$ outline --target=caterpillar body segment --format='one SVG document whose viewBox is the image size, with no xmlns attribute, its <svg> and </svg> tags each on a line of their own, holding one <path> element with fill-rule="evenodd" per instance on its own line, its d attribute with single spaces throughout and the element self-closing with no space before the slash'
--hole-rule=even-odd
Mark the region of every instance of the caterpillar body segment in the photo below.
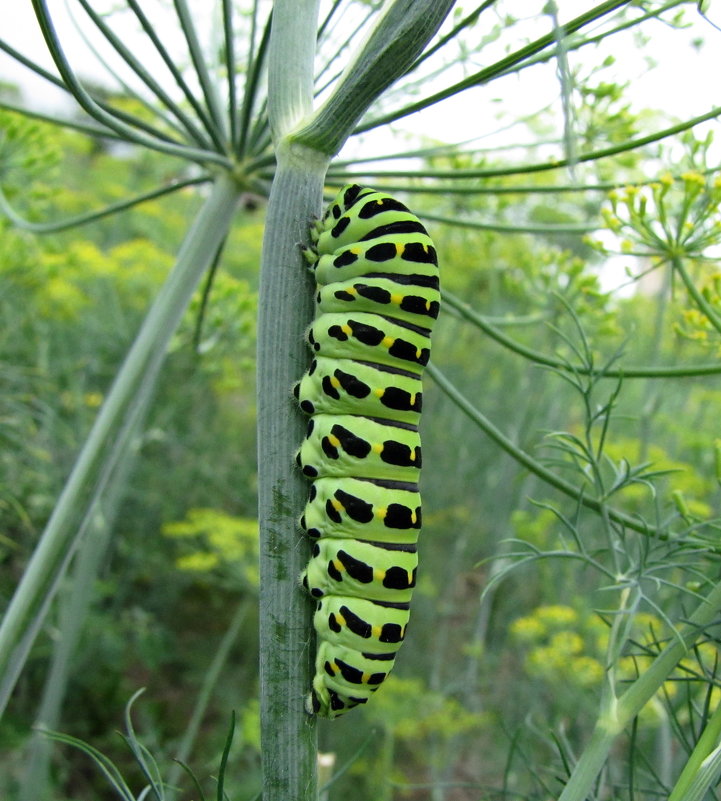
<svg viewBox="0 0 721 801">
<path fill-rule="evenodd" d="M 334 358 L 320 357 L 313 361 L 308 371 L 297 385 L 295 393 L 302 409 L 308 414 L 350 414 L 381 418 L 390 416 L 395 420 L 414 425 L 418 425 L 422 404 L 422 383 L 419 375 L 393 367 L 355 360 L 340 361 Z"/>
<path fill-rule="evenodd" d="M 312 485 L 309 499 L 301 519 L 302 528 L 313 538 L 352 538 L 399 543 L 416 543 L 422 523 L 421 500 L 417 485 L 400 482 L 379 482 L 347 477 L 341 483 L 334 477 L 316 479 Z"/>
</svg>

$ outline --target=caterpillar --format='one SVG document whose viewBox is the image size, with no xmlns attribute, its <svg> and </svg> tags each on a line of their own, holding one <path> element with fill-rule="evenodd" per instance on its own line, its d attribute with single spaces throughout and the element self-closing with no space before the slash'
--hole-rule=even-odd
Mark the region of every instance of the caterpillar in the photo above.
<svg viewBox="0 0 721 801">
<path fill-rule="evenodd" d="M 412 212 L 388 194 L 354 184 L 343 187 L 322 218 L 311 225 L 311 246 L 303 251 L 317 281 L 316 315 L 306 338 L 313 352 L 312 364 L 293 390 L 302 410 L 310 416 L 307 433 L 295 459 L 303 474 L 313 481 L 300 524 L 312 540 L 312 556 L 300 579 L 317 604 L 313 619 L 317 637 L 314 679 L 305 705 L 308 712 L 332 719 L 370 698 L 389 673 L 406 632 L 411 597 L 416 581 L 417 557 L 416 545 L 421 526 L 421 502 L 418 485 L 421 463 L 419 424 L 422 400 L 421 374 L 430 356 L 430 332 L 438 315 L 440 299 L 437 254 L 426 229 Z"/>
</svg>

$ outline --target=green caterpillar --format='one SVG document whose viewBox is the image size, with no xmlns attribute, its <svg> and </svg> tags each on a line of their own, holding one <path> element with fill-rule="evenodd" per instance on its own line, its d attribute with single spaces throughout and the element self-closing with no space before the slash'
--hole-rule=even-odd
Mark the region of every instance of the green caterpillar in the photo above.
<svg viewBox="0 0 721 801">
<path fill-rule="evenodd" d="M 430 357 L 430 332 L 439 311 L 439 280 L 436 251 L 426 229 L 412 212 L 387 194 L 356 185 L 346 185 L 311 231 L 311 247 L 304 251 L 318 282 L 316 317 L 307 336 L 315 358 L 294 391 L 303 411 L 311 416 L 306 437 L 297 455 L 298 466 L 313 481 L 301 525 L 313 540 L 312 556 L 301 580 L 318 604 L 313 620 L 317 635 L 316 671 L 306 705 L 308 711 L 331 719 L 368 700 L 389 673 L 406 631 L 417 566 L 416 544 L 421 525 L 421 503 L 418 486 L 422 455 L 418 430 L 422 399 L 421 374 Z"/>
</svg>

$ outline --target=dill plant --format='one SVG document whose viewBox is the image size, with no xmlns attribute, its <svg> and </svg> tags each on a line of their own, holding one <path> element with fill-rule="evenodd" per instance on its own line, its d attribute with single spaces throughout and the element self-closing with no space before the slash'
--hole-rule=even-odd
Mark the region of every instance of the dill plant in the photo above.
<svg viewBox="0 0 721 801">
<path fill-rule="evenodd" d="M 119 498 L 135 439 L 148 409 L 164 356 L 200 281 L 217 268 L 230 227 L 257 198 L 267 199 L 257 341 L 258 395 L 262 747 L 265 801 L 316 798 L 316 724 L 298 704 L 310 683 L 310 608 L 296 581 L 307 556 L 295 522 L 308 490 L 288 457 L 303 435 L 303 423 L 287 390 L 303 371 L 307 356 L 301 335 L 312 314 L 312 291 L 298 247 L 321 208 L 323 187 L 362 177 L 451 199 L 427 217 L 440 226 L 554 238 L 594 231 L 598 221 L 574 213 L 564 220 L 539 221 L 524 204 L 498 203 L 497 209 L 528 212 L 527 219 L 485 220 L 458 213 L 465 196 L 550 193 L 556 197 L 607 190 L 611 165 L 720 116 L 718 107 L 646 135 L 628 135 L 627 119 L 619 119 L 616 142 L 597 142 L 598 126 L 589 124 L 587 141 L 574 135 L 571 53 L 672 14 L 682 2 L 651 6 L 608 0 L 561 22 L 555 2 L 544 5 L 545 33 L 517 43 L 483 68 L 469 60 L 462 78 L 451 69 L 455 60 L 431 61 L 455 44 L 485 23 L 490 43 L 506 26 L 488 21 L 489 1 L 447 19 L 453 2 L 395 0 L 382 6 L 333 2 L 321 18 L 317 1 L 287 2 L 250 4 L 243 28 L 231 0 L 219 3 L 223 47 L 205 52 L 187 0 L 173 3 L 186 48 L 192 82 L 168 54 L 162 35 L 135 0 L 126 4 L 184 98 L 178 103 L 121 41 L 107 18 L 85 0 L 80 4 L 106 44 L 110 44 L 145 86 L 131 110 L 85 85 L 72 68 L 45 0 L 32 2 L 56 70 L 49 72 L 3 39 L 0 48 L 73 97 L 84 113 L 80 121 L 42 114 L 45 122 L 177 158 L 191 175 L 86 214 L 48 223 L 25 218 L 15 208 L 23 193 L 13 186 L 0 199 L 7 218 L 32 233 L 50 233 L 99 220 L 177 190 L 204 185 L 198 210 L 172 268 L 115 380 L 8 609 L 0 633 L 0 709 L 5 707 L 67 568 L 95 519 L 99 503 Z M 580 801 L 618 791 L 618 770 L 605 768 L 613 746 L 680 668 L 710 687 L 716 674 L 696 642 L 719 617 L 721 591 L 708 577 L 715 554 L 715 528 L 693 514 L 678 496 L 672 509 L 659 503 L 644 515 L 625 500 L 641 486 L 653 494 L 666 473 L 640 455 L 636 462 L 612 452 L 618 408 L 632 379 L 677 379 L 718 374 L 718 364 L 625 364 L 621 350 L 600 356 L 585 330 L 595 291 L 579 260 L 570 260 L 554 275 L 550 258 L 536 274 L 548 305 L 534 310 L 529 324 L 549 322 L 557 353 L 507 334 L 508 319 L 494 319 L 449 290 L 444 296 L 450 316 L 522 360 L 544 366 L 572 399 L 574 426 L 549 430 L 540 456 L 527 450 L 466 396 L 436 365 L 429 370 L 438 388 L 479 430 L 554 497 L 540 501 L 559 533 L 555 541 L 538 544 L 521 539 L 504 544 L 503 566 L 490 577 L 489 595 L 515 562 L 533 566 L 548 559 L 575 561 L 600 583 L 607 639 L 592 678 L 600 678 L 598 711 L 582 751 L 559 746 L 564 776 L 541 791 L 562 801 Z M 565 132 L 551 159 L 497 166 L 472 145 L 428 145 L 397 156 L 412 166 L 395 171 L 336 156 L 349 137 L 379 129 L 495 80 L 550 61 L 558 67 Z M 695 169 L 633 190 L 616 188 L 604 217 L 611 232 L 626 236 L 620 251 L 650 259 L 682 284 L 700 318 L 686 315 L 686 326 L 721 331 L 713 283 L 703 286 L 690 270 L 718 240 L 716 180 Z M 671 794 L 703 793 L 717 777 L 718 718 L 709 693 L 687 765 Z M 93 756 L 122 798 L 173 796 L 177 770 L 170 783 L 136 736 L 127 711 L 127 741 L 147 783 L 135 796 L 111 762 L 88 745 L 64 738 Z M 434 732 L 449 748 L 483 719 L 440 691 L 428 694 L 438 711 Z M 356 47 L 355 33 L 328 36 L 334 16 L 344 6 L 368 13 L 356 19 L 368 36 Z M 580 660 L 579 633 L 565 627 L 552 634 L 553 653 Z M 385 757 L 409 718 L 402 709 L 386 732 Z M 634 629 L 645 606 L 655 613 L 651 640 Z M 239 609 L 219 654 L 222 661 L 248 610 Z M 570 184 L 534 182 L 535 177 L 567 169 Z M 654 592 L 659 586 L 674 595 L 672 618 Z M 433 798 L 443 797 L 442 767 L 434 764 Z M 409 681 L 398 694 L 416 698 L 418 686 Z M 314 64 L 319 45 L 326 60 L 317 73 Z M 34 113 L 5 100 L 5 111 Z M 208 699 L 217 662 L 198 708 Z M 84 566 L 81 578 L 92 580 L 94 567 Z M 267 93 L 258 88 L 267 69 Z M 247 40 L 240 55 L 237 31 Z M 4 149 L 5 168 L 13 150 Z"/>
</svg>

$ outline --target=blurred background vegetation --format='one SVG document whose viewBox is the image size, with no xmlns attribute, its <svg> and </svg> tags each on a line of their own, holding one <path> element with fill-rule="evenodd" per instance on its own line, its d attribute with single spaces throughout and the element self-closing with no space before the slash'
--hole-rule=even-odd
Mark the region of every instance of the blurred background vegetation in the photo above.
<svg viewBox="0 0 721 801">
<path fill-rule="evenodd" d="M 489 172 L 480 187 L 502 191 L 451 195 L 418 192 L 409 202 L 435 237 L 448 299 L 434 338 L 433 362 L 473 404 L 538 465 L 580 490 L 570 498 L 489 438 L 429 379 L 425 391 L 422 565 L 410 631 L 394 673 L 372 704 L 321 729 L 321 751 L 334 753 L 340 775 L 328 797 L 356 799 L 551 799 L 592 727 L 606 671 L 611 632 L 631 588 L 635 607 L 617 666 L 620 686 L 639 675 L 692 606 L 692 593 L 716 581 L 721 462 L 719 379 L 721 276 L 714 258 L 721 240 L 718 205 L 721 192 L 712 137 L 705 129 L 587 165 L 583 184 L 600 190 L 567 189 L 562 171 L 491 176 L 512 166 L 537 161 L 536 150 L 488 151 L 480 157 L 426 156 L 424 170 Z M 187 761 L 203 782 L 215 775 L 233 709 L 238 719 L 226 789 L 232 799 L 253 798 L 258 788 L 256 456 L 254 362 L 256 297 L 264 202 L 248 198 L 206 300 L 198 295 L 173 343 L 157 396 L 137 441 L 127 487 L 109 513 L 107 546 L 98 556 L 101 571 L 86 596 L 89 611 L 72 656 L 57 728 L 110 755 L 130 782 L 144 782 L 118 733 L 129 697 L 145 687 L 133 708 L 136 731 L 165 770 L 178 753 L 203 692 L 209 693 Z M 81 228 L 41 236 L 0 223 L 0 597 L 10 597 L 123 356 L 170 265 L 204 190 L 191 187 Z M 68 217 L 185 176 L 169 158 L 68 132 L 4 111 L 0 115 L 3 192 L 40 219 Z M 624 754 L 607 775 L 608 798 L 650 799 L 670 783 L 717 699 L 718 644 L 711 634 L 682 661 L 627 734 Z M 0 798 L 19 799 L 27 786 L 30 740 L 60 632 L 66 623 L 60 605 L 39 638 L 0 729 Z M 575 140 L 580 153 L 602 150 L 640 135 L 661 112 L 628 106 L 621 85 L 590 76 L 575 91 Z M 53 748 L 48 799 L 86 801 L 116 797 L 86 753 L 61 744 Z M 551 112 L 531 119 L 530 129 L 556 131 L 557 119 Z M 610 255 L 628 274 L 611 289 L 606 267 Z M 683 286 L 684 267 L 706 304 L 706 313 Z M 601 514 L 584 506 L 584 497 L 603 498 Z M 463 311 L 465 303 L 482 315 L 483 330 Z M 445 225 L 450 220 L 488 221 L 488 226 Z M 617 511 L 644 533 L 617 523 Z M 72 572 L 62 591 L 69 598 L 74 586 Z"/>
</svg>

